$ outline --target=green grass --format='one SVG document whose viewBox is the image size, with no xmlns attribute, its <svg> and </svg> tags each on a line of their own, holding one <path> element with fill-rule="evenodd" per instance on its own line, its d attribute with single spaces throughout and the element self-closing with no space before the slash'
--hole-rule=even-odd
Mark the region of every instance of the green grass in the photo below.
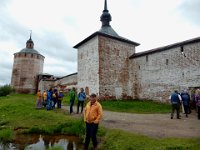
<svg viewBox="0 0 200 150">
<path fill-rule="evenodd" d="M 112 101 L 103 101 L 99 102 L 102 104 L 103 109 L 113 111 L 121 112 L 136 113 L 169 113 L 171 110 L 171 106 L 168 104 L 166 104 L 155 102 L 148 100 L 139 101 L 139 100 L 126 101 L 118 100 L 114 100 Z"/>
<path fill-rule="evenodd" d="M 155 102 L 151 100 L 107 100 L 109 101 L 104 100 L 100 102 L 104 110 L 106 110 L 118 112 L 136 113 L 144 114 L 155 113 L 167 113 L 171 112 L 171 105 L 164 103 Z M 62 102 L 66 105 L 68 105 L 70 104 L 69 100 L 69 96 L 67 95 L 66 94 Z M 78 101 L 76 98 L 74 105 L 75 106 L 77 105 L 77 101 Z"/>
<path fill-rule="evenodd" d="M 129 133 L 118 130 L 108 130 L 110 131 L 106 134 L 104 143 L 101 145 L 101 149 L 104 150 L 199 150 L 200 144 L 200 139 L 193 139 L 175 138 L 171 138 L 155 139 L 144 136 Z"/>
<path fill-rule="evenodd" d="M 2 97 L 0 100 L 0 134 L 1 132 L 0 136 L 1 140 L 2 138 L 8 140 L 7 135 L 3 133 L 9 129 L 12 133 L 15 129 L 15 131 L 21 131 L 27 133 L 43 133 L 50 134 L 59 133 L 71 135 L 70 134 L 81 136 L 85 135 L 84 134 L 84 125 L 83 120 L 77 119 L 75 119 L 67 114 L 68 112 L 58 109 L 48 111 L 45 109 L 40 109 L 42 110 L 35 109 L 36 103 L 36 96 L 34 95 L 15 94 L 10 96 Z"/>
<path fill-rule="evenodd" d="M 0 141 L 11 141 L 13 137 L 16 133 L 39 133 L 54 134 L 58 133 L 70 135 L 75 135 L 79 136 L 83 139 L 85 136 L 85 125 L 82 118 L 80 119 L 75 119 L 70 115 L 66 111 L 57 109 L 49 111 L 45 110 L 39 110 L 35 109 L 36 100 L 36 96 L 34 95 L 15 94 L 13 95 L 0 98 Z M 167 138 L 157 139 L 136 134 L 128 133 L 123 131 L 106 129 L 100 126 L 98 133 L 98 138 L 100 142 L 100 150 L 173 150 L 177 149 L 184 150 L 198 150 L 200 146 L 200 139 L 194 138 L 186 139 L 180 138 Z M 117 110 L 126 112 L 153 113 L 157 112 L 162 113 L 161 109 L 171 109 L 166 105 L 152 102 L 128 101 L 101 101 L 104 109 Z M 64 102 L 68 103 L 68 99 L 66 95 Z"/>
</svg>

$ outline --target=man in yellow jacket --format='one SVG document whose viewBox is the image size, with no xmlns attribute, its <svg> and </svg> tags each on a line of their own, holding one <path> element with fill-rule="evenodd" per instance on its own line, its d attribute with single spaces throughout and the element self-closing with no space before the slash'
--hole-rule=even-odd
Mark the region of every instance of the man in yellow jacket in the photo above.
<svg viewBox="0 0 200 150">
<path fill-rule="evenodd" d="M 97 149 L 97 140 L 96 136 L 98 128 L 98 123 L 99 125 L 100 120 L 102 117 L 102 108 L 101 104 L 97 101 L 97 97 L 96 94 L 91 94 L 90 96 L 90 100 L 87 104 L 84 111 L 84 120 L 86 124 L 86 136 L 84 148 L 86 150 L 88 150 L 89 145 L 90 141 L 90 138 L 92 138 L 93 145 L 95 150 Z"/>
</svg>

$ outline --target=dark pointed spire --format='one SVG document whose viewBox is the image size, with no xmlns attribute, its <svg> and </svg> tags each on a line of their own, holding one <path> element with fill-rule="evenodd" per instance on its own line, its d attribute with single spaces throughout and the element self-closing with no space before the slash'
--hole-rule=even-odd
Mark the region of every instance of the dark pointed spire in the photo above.
<svg viewBox="0 0 200 150">
<path fill-rule="evenodd" d="M 111 16 L 107 8 L 107 0 L 105 0 L 103 13 L 100 18 L 100 19 L 102 23 L 102 27 L 105 26 L 110 26 Z"/>
<path fill-rule="evenodd" d="M 31 50 L 34 46 L 34 44 L 32 40 L 32 30 L 30 30 L 31 32 L 30 31 L 30 36 L 29 40 L 27 40 L 26 44 L 26 48 L 31 48 Z"/>
<path fill-rule="evenodd" d="M 107 0 L 105 0 L 104 6 L 104 10 L 107 10 Z"/>
<path fill-rule="evenodd" d="M 33 40 L 31 38 L 32 34 L 32 30 L 30 30 L 30 39 L 28 40 Z"/>
</svg>

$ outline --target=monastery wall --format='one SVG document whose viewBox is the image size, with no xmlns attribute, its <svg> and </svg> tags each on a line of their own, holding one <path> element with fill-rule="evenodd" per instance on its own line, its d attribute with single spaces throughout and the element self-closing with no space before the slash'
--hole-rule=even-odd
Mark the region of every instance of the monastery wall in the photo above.
<svg viewBox="0 0 200 150">
<path fill-rule="evenodd" d="M 73 73 L 75 74 L 72 74 L 65 76 L 60 79 L 55 81 L 55 86 L 61 85 L 66 87 L 64 88 L 66 89 L 70 89 L 74 87 L 77 88 L 77 73 Z"/>
<path fill-rule="evenodd" d="M 97 35 L 96 37 L 95 37 L 82 45 L 78 48 L 78 73 L 77 78 L 78 84 L 77 88 L 80 89 L 81 87 L 85 89 L 87 89 L 87 93 L 99 93 L 99 58 L 98 45 L 99 43 Z"/>
<path fill-rule="evenodd" d="M 183 45 L 179 45 L 175 47 L 165 50 L 159 52 L 151 53 L 147 54 L 143 56 L 140 56 L 130 59 L 130 63 L 131 63 L 129 71 L 131 77 L 130 81 L 131 85 L 132 93 L 134 98 L 143 99 L 150 99 L 157 100 L 163 102 L 167 102 L 170 94 L 173 90 L 177 90 L 181 92 L 181 90 L 187 89 L 191 90 L 195 88 L 200 87 L 200 68 L 199 70 L 200 62 L 199 58 L 200 54 L 200 42 L 196 43 L 191 43 Z"/>
<path fill-rule="evenodd" d="M 100 89 L 99 94 L 102 96 L 110 96 L 114 98 L 114 97 L 118 99 L 122 98 L 123 95 L 130 96 L 133 94 L 130 90 L 129 85 L 129 56 L 135 52 L 135 46 L 133 46 L 133 45 L 103 36 L 99 36 L 99 80 L 100 84 L 99 89 Z"/>
</svg>

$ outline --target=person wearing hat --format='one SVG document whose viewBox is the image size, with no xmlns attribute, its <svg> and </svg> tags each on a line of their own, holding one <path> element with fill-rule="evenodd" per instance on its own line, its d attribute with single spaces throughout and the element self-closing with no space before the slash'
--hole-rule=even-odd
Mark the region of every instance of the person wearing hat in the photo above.
<svg viewBox="0 0 200 150">
<path fill-rule="evenodd" d="M 102 116 L 102 108 L 101 104 L 97 101 L 97 97 L 96 94 L 91 94 L 90 96 L 90 100 L 86 105 L 84 112 L 84 121 L 86 124 L 86 136 L 84 148 L 86 150 L 88 150 L 89 145 L 90 141 L 90 138 L 92 138 L 92 142 L 95 150 L 97 149 L 97 140 L 96 136 L 98 129 L 98 125 Z"/>
</svg>

